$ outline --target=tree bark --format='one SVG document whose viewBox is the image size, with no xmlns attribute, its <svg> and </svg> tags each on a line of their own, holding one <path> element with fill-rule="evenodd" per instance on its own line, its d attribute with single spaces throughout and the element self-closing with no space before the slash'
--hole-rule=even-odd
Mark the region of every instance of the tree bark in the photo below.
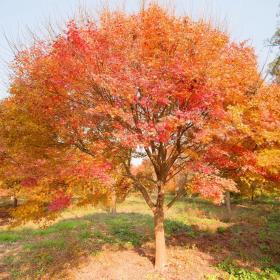
<svg viewBox="0 0 280 280">
<path fill-rule="evenodd" d="M 225 199 L 227 211 L 227 217 L 230 221 L 232 215 L 231 206 L 230 196 L 230 192 L 227 191 L 225 194 Z"/>
<path fill-rule="evenodd" d="M 111 201 L 110 212 L 112 215 L 116 215 L 117 212 L 116 207 L 116 194 L 115 190 L 113 190 L 111 196 Z"/>
<path fill-rule="evenodd" d="M 13 206 L 15 209 L 18 205 L 18 200 L 16 196 L 14 196 L 12 198 L 13 202 Z"/>
<path fill-rule="evenodd" d="M 253 202 L 255 198 L 255 188 L 253 185 L 251 188 L 251 201 Z"/>
<path fill-rule="evenodd" d="M 155 242 L 155 269 L 160 271 L 165 267 L 166 263 L 166 246 L 165 242 L 164 221 L 164 212 L 162 207 L 159 208 L 158 207 L 154 214 L 154 222 Z"/>
<path fill-rule="evenodd" d="M 254 192 L 252 190 L 251 196 L 251 200 L 253 203 L 254 199 Z"/>
</svg>

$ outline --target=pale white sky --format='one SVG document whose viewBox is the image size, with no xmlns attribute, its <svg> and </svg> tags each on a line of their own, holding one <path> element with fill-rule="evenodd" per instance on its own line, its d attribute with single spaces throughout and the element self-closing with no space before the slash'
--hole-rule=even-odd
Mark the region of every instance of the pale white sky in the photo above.
<svg viewBox="0 0 280 280">
<path fill-rule="evenodd" d="M 139 6 L 139 1 L 135 0 L 111 0 L 106 1 L 96 0 L 0 0 L 0 98 L 7 96 L 9 83 L 7 62 L 12 61 L 13 55 L 5 38 L 4 33 L 10 41 L 28 43 L 27 28 L 30 28 L 34 32 L 40 34 L 48 21 L 57 22 L 61 24 L 74 14 L 80 6 L 86 7 L 90 10 L 95 10 L 100 7 L 100 3 L 109 2 L 113 5 L 120 5 L 125 2 L 128 11 L 136 10 Z M 266 62 L 269 51 L 266 42 L 274 34 L 277 24 L 277 17 L 279 0 L 175 0 L 164 0 L 159 2 L 168 2 L 173 3 L 178 14 L 187 14 L 196 19 L 199 17 L 211 17 L 216 22 L 225 23 L 233 39 L 238 41 L 248 39 L 250 43 L 255 47 L 259 60 L 260 68 Z M 273 57 L 271 54 L 269 60 Z"/>
</svg>

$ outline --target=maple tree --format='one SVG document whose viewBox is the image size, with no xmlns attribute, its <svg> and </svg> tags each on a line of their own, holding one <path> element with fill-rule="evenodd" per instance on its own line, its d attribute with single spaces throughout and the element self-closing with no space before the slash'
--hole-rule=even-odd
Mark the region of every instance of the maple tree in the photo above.
<svg viewBox="0 0 280 280">
<path fill-rule="evenodd" d="M 279 91 L 280 89 L 278 83 L 271 83 L 273 84 L 260 86 L 256 93 L 246 106 L 237 106 L 232 109 L 233 121 L 240 134 L 250 140 L 250 145 L 253 146 L 253 155 L 251 162 L 255 163 L 255 169 L 252 168 L 248 169 L 247 179 L 245 181 L 259 181 L 264 183 L 271 182 L 272 189 L 279 187 L 280 177 L 279 163 L 280 159 L 280 133 L 279 126 L 280 122 L 279 105 L 280 98 Z M 265 188 L 270 186 L 266 184 Z"/>
<path fill-rule="evenodd" d="M 52 142 L 55 147 L 51 151 L 46 147 L 51 159 L 57 151 L 57 146 L 68 147 L 59 154 L 70 166 L 71 174 L 75 175 L 73 180 L 81 179 L 81 189 L 84 183 L 83 177 L 93 171 L 88 163 L 92 160 L 97 163 L 94 168 L 94 176 L 104 185 L 107 179 L 104 175 L 104 166 L 122 168 L 126 177 L 143 196 L 154 216 L 156 252 L 155 257 L 155 268 L 162 269 L 166 263 L 164 227 L 164 217 L 166 212 L 186 191 L 184 183 L 176 192 L 173 199 L 167 202 L 165 198 L 165 189 L 169 181 L 181 172 L 191 175 L 188 188 L 193 192 L 199 193 L 204 197 L 218 203 L 222 200 L 225 191 L 236 191 L 235 182 L 230 178 L 224 178 L 218 169 L 205 161 L 205 157 L 212 142 L 221 138 L 234 128 L 228 125 L 230 116 L 227 107 L 245 103 L 258 78 L 255 56 L 252 49 L 244 43 L 231 42 L 228 35 L 203 20 L 195 22 L 187 17 L 178 17 L 156 5 L 151 5 L 147 8 L 131 15 L 120 11 L 115 12 L 105 11 L 101 13 L 99 20 L 69 21 L 66 30 L 52 40 L 36 41 L 33 46 L 18 53 L 12 66 L 11 100 L 18 108 L 23 107 L 29 119 L 38 125 L 45 124 L 52 133 Z M 130 161 L 136 157 L 142 158 L 150 163 L 151 171 L 134 174 Z M 61 189 L 60 195 L 49 209 L 57 209 L 63 204 L 68 205 L 71 198 L 68 184 L 60 184 L 66 187 Z M 33 187 L 35 193 L 45 191 L 51 186 L 41 179 L 40 188 Z M 70 162 L 75 162 L 75 157 L 82 165 L 74 169 Z M 35 139 L 36 143 L 44 142 L 44 139 Z"/>
<path fill-rule="evenodd" d="M 12 212 L 15 219 L 14 225 L 31 220 L 46 223 L 50 220 L 55 219 L 61 210 L 70 205 L 71 198 L 75 196 L 75 203 L 71 203 L 77 205 L 96 204 L 101 202 L 106 205 L 111 203 L 112 190 L 117 186 L 120 187 L 116 196 L 121 199 L 130 187 L 128 180 L 122 179 L 122 174 L 119 169 L 114 172 L 108 160 L 105 162 L 101 162 L 97 159 L 78 151 L 74 148 L 59 141 L 55 132 L 44 122 L 36 123 L 36 119 L 31 116 L 22 104 L 17 104 L 14 99 L 9 98 L 0 104 L 0 141 L 1 149 L 0 158 L 1 162 L 0 171 L 1 188 L 4 192 L 13 196 L 16 204 L 17 202 L 17 196 L 23 198 L 19 207 Z M 107 175 L 110 170 L 110 177 Z"/>
<path fill-rule="evenodd" d="M 248 102 L 228 107 L 228 111 L 232 115 L 231 124 L 235 129 L 226 135 L 227 143 L 219 140 L 214 142 L 208 150 L 205 160 L 209 162 L 220 170 L 225 177 L 234 179 L 236 182 L 241 195 L 248 196 L 253 200 L 258 189 L 260 194 L 264 192 L 271 193 L 275 193 L 279 187 L 279 160 L 279 142 L 280 138 L 279 129 L 279 123 L 280 117 L 278 109 L 279 107 L 279 87 L 276 83 L 270 84 L 266 84 L 260 79 L 251 95 L 250 99 Z M 226 201 L 230 216 L 230 200 L 229 193 Z"/>
</svg>

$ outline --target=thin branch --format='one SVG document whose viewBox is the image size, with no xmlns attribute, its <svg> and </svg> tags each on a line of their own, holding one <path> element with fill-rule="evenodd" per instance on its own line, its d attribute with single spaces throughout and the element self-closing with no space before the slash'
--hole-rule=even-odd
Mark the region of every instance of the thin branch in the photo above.
<svg viewBox="0 0 280 280">
<path fill-rule="evenodd" d="M 147 190 L 136 177 L 132 175 L 130 171 L 128 166 L 123 162 L 127 175 L 130 178 L 135 182 L 135 187 L 140 191 L 144 198 L 147 204 L 151 209 L 154 213 L 156 209 L 156 206 L 154 202 L 152 200 Z"/>
<path fill-rule="evenodd" d="M 76 147 L 81 151 L 93 157 L 97 155 L 94 154 L 86 148 L 81 140 L 78 140 L 79 143 L 75 143 L 74 146 Z"/>
<path fill-rule="evenodd" d="M 186 190 L 185 188 L 181 188 L 174 197 L 166 206 L 166 208 L 167 210 L 172 207 L 172 206 L 178 199 L 182 197 L 186 194 Z"/>
</svg>

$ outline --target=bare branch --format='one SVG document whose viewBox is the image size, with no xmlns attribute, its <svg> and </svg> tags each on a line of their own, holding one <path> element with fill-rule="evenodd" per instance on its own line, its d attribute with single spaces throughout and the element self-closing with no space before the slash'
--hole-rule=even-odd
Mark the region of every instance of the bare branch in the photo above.
<svg viewBox="0 0 280 280">
<path fill-rule="evenodd" d="M 185 188 L 181 188 L 176 194 L 172 200 L 166 205 L 166 208 L 167 210 L 172 207 L 172 206 L 178 199 L 182 197 L 186 194 L 186 190 Z"/>
<path fill-rule="evenodd" d="M 127 176 L 132 179 L 135 183 L 135 187 L 140 191 L 144 198 L 147 204 L 151 209 L 154 213 L 156 209 L 156 206 L 154 202 L 152 200 L 147 190 L 139 180 L 133 175 L 131 173 L 128 166 L 123 162 L 125 169 L 127 173 Z"/>
</svg>

